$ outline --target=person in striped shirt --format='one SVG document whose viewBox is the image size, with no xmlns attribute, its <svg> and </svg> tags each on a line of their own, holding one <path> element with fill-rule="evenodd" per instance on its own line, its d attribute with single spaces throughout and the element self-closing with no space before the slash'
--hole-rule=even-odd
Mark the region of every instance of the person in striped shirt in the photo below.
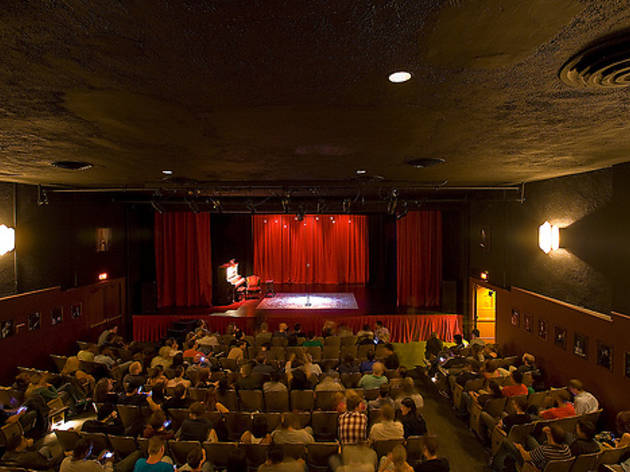
<svg viewBox="0 0 630 472">
<path fill-rule="evenodd" d="M 338 425 L 338 439 L 341 444 L 355 444 L 366 440 L 367 426 L 367 416 L 359 411 L 359 407 L 361 402 L 361 397 L 352 395 L 347 398 L 347 411 L 339 416 Z"/>
<path fill-rule="evenodd" d="M 556 425 L 543 427 L 543 432 L 546 437 L 546 442 L 536 447 L 529 451 L 526 451 L 521 444 L 515 444 L 516 447 L 524 461 L 533 463 L 539 470 L 544 470 L 546 466 L 549 462 L 569 459 L 573 456 L 570 449 L 566 442 L 566 434 L 563 429 Z"/>
</svg>

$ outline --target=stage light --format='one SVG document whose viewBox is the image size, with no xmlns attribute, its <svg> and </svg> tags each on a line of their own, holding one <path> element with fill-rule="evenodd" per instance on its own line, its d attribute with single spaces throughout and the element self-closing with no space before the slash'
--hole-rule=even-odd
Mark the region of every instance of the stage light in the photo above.
<svg viewBox="0 0 630 472">
<path fill-rule="evenodd" d="M 298 221 L 302 221 L 304 220 L 305 212 L 304 208 L 301 204 L 298 208 L 296 215 L 296 220 Z"/>
<path fill-rule="evenodd" d="M 411 73 L 410 73 L 406 71 L 396 71 L 398 72 L 391 73 L 389 76 L 389 81 L 393 83 L 402 83 L 408 81 L 411 77 Z"/>
<path fill-rule="evenodd" d="M 171 170 L 161 170 L 162 174 L 167 175 L 172 175 L 173 173 L 173 171 Z"/>
<path fill-rule="evenodd" d="M 487 270 L 480 272 L 480 278 L 483 280 L 488 280 L 488 278 L 489 274 Z"/>
<path fill-rule="evenodd" d="M 200 210 L 195 200 L 188 200 L 186 201 L 189 208 L 194 214 L 196 214 L 200 212 Z"/>
<path fill-rule="evenodd" d="M 0 256 L 4 255 L 9 252 L 13 251 L 15 247 L 15 230 L 3 224 L 0 227 Z"/>
<path fill-rule="evenodd" d="M 556 225 L 552 225 L 546 220 L 539 228 L 539 247 L 545 254 L 549 254 L 552 250 L 557 250 L 559 247 L 559 229 Z"/>
<path fill-rule="evenodd" d="M 317 215 L 315 218 L 316 221 L 319 221 L 319 217 Z"/>
<path fill-rule="evenodd" d="M 281 199 L 281 203 L 284 214 L 289 212 L 289 197 L 285 197 Z"/>
<path fill-rule="evenodd" d="M 103 273 L 98 274 L 98 279 L 101 281 L 107 280 L 108 278 L 108 274 L 107 272 L 103 272 Z"/>
<path fill-rule="evenodd" d="M 165 210 L 163 206 L 157 201 L 156 200 L 152 200 L 151 203 L 151 205 L 156 212 L 160 214 L 163 214 Z"/>
<path fill-rule="evenodd" d="M 347 198 L 343 200 L 342 204 L 342 208 L 344 213 L 349 213 L 351 207 L 352 201 L 348 198 Z"/>
<path fill-rule="evenodd" d="M 267 219 L 264 219 L 264 223 L 267 224 Z"/>
</svg>

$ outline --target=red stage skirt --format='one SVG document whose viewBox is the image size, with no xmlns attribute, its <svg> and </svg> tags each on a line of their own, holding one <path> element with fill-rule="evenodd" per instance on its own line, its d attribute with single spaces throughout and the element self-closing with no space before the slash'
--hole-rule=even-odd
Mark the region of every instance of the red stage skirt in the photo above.
<svg viewBox="0 0 630 472">
<path fill-rule="evenodd" d="M 374 327 L 376 321 L 380 319 L 390 331 L 392 336 L 392 342 L 406 342 L 426 340 L 435 331 L 442 340 L 453 341 L 453 335 L 462 333 L 463 316 L 454 314 L 406 315 L 319 315 L 311 311 L 303 315 L 294 313 L 289 315 L 269 314 L 264 317 L 271 330 L 275 330 L 280 322 L 285 322 L 291 327 L 296 323 L 300 323 L 304 332 L 311 332 L 320 335 L 325 321 L 334 321 L 338 325 L 345 324 L 355 332 L 361 329 L 364 324 Z M 223 333 L 228 324 L 234 323 L 248 334 L 252 333 L 255 326 L 255 317 L 246 315 L 232 316 L 223 314 L 205 315 L 133 315 L 133 339 L 137 341 L 157 341 L 167 336 L 167 331 L 174 321 L 182 319 L 203 319 L 211 330 Z"/>
</svg>

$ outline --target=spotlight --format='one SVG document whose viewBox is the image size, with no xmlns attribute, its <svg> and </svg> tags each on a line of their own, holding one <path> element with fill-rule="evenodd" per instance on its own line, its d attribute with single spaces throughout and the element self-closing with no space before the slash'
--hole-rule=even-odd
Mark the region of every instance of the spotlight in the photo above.
<svg viewBox="0 0 630 472">
<path fill-rule="evenodd" d="M 41 187 L 39 184 L 37 187 L 37 202 L 38 206 L 44 206 L 49 204 L 46 190 Z"/>
<path fill-rule="evenodd" d="M 199 213 L 200 211 L 199 207 L 196 201 L 191 199 L 186 201 L 188 206 L 191 211 L 195 214 Z"/>
<path fill-rule="evenodd" d="M 246 204 L 246 208 L 249 210 L 252 215 L 256 213 L 256 208 L 252 200 L 247 200 Z"/>
<path fill-rule="evenodd" d="M 388 78 L 390 82 L 395 83 L 402 83 L 407 81 L 411 79 L 411 73 L 410 73 L 406 71 L 396 71 L 398 72 L 391 73 Z"/>
<path fill-rule="evenodd" d="M 387 208 L 387 212 L 390 216 L 395 214 L 398 203 L 398 193 L 399 195 L 398 189 L 394 188 L 395 189 L 392 189 L 391 195 L 388 201 Z"/>
<path fill-rule="evenodd" d="M 296 217 L 297 221 L 301 221 L 300 222 L 304 220 L 305 210 L 304 212 L 304 207 L 301 205 L 300 204 L 296 213 Z"/>
<path fill-rule="evenodd" d="M 281 199 L 281 203 L 284 214 L 289 212 L 289 198 L 287 197 L 285 197 Z"/>
<path fill-rule="evenodd" d="M 399 220 L 407 216 L 408 212 L 407 202 L 405 201 L 401 204 L 402 208 L 396 215 L 396 219 Z"/>
<path fill-rule="evenodd" d="M 343 212 L 345 213 L 349 213 L 350 211 L 351 206 L 352 202 L 349 198 L 347 198 L 343 200 L 342 204 Z"/>
<path fill-rule="evenodd" d="M 211 205 L 212 203 L 213 210 L 218 212 L 219 213 L 223 212 L 222 211 L 222 203 L 217 199 L 211 198 L 210 201 Z"/>
<path fill-rule="evenodd" d="M 317 202 L 316 209 L 316 213 L 320 214 L 324 211 L 325 207 L 325 203 L 324 200 L 320 199 Z"/>
</svg>

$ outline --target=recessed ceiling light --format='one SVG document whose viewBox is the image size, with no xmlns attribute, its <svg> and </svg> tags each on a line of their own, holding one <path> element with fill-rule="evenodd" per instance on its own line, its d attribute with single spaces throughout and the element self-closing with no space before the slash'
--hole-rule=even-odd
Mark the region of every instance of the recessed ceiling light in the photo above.
<svg viewBox="0 0 630 472">
<path fill-rule="evenodd" d="M 396 83 L 400 83 L 408 81 L 411 77 L 411 73 L 404 71 L 396 71 L 398 72 L 390 73 L 389 78 L 390 82 Z"/>
<path fill-rule="evenodd" d="M 414 158 L 406 161 L 407 164 L 417 168 L 426 168 L 445 163 L 446 161 L 441 158 Z"/>
<path fill-rule="evenodd" d="M 63 169 L 67 170 L 78 171 L 86 170 L 92 168 L 93 164 L 83 161 L 56 161 L 51 163 L 52 166 Z"/>
<path fill-rule="evenodd" d="M 161 170 L 162 174 L 167 175 L 172 175 L 173 173 L 173 171 L 171 170 Z"/>
<path fill-rule="evenodd" d="M 368 172 L 364 169 L 357 169 L 356 172 L 356 174 L 361 175 L 365 174 Z"/>
</svg>

